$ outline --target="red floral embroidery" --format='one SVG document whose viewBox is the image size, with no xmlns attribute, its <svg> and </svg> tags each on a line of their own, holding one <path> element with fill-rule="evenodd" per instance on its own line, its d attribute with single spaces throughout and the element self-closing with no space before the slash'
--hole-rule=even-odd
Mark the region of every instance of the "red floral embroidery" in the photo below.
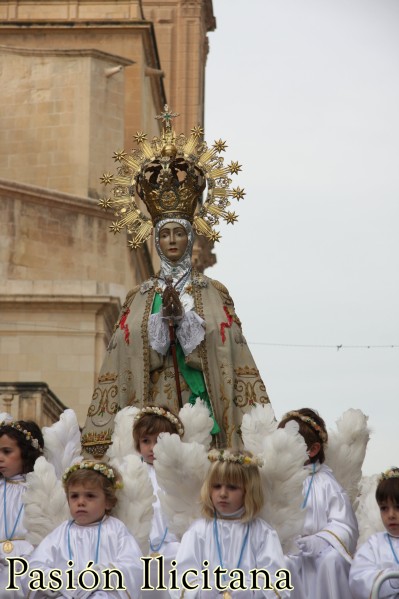
<svg viewBox="0 0 399 599">
<path fill-rule="evenodd" d="M 233 317 L 230 314 L 226 306 L 223 306 L 223 308 L 227 318 L 227 322 L 222 322 L 220 325 L 220 332 L 223 344 L 225 342 L 226 338 L 225 329 L 231 327 L 233 321 Z"/>
<path fill-rule="evenodd" d="M 129 307 L 123 314 L 120 320 L 120 329 L 124 331 L 124 338 L 126 343 L 129 344 L 130 340 L 130 332 L 128 326 L 126 322 L 128 316 L 130 312 L 130 311 Z"/>
</svg>

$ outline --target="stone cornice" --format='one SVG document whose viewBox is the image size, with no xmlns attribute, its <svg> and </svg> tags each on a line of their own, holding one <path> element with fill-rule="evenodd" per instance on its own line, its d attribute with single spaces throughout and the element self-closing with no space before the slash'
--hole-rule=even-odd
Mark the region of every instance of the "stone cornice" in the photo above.
<svg viewBox="0 0 399 599">
<path fill-rule="evenodd" d="M 5 395 L 10 395 L 12 396 L 8 399 L 12 401 L 14 395 L 28 395 L 40 393 L 40 394 L 45 396 L 54 403 L 61 414 L 66 408 L 66 407 L 45 382 L 38 382 L 0 382 L 0 398 L 4 403 Z"/>
<path fill-rule="evenodd" d="M 9 336 L 19 336 L 23 334 L 32 334 L 36 336 L 47 335 L 54 335 L 58 337 L 79 337 L 92 336 L 95 332 L 95 321 L 91 326 L 88 322 L 84 327 L 79 324 L 64 322 L 41 321 L 37 322 L 31 317 L 36 313 L 73 313 L 94 315 L 102 317 L 108 337 L 112 336 L 112 330 L 120 312 L 123 299 L 116 297 L 100 295 L 92 295 L 88 296 L 63 294 L 52 295 L 18 294 L 0 294 L 0 307 L 3 317 L 0 323 L 0 332 Z M 8 315 L 14 314 L 15 320 L 15 313 L 22 314 L 25 318 L 18 316 L 17 322 L 7 322 Z"/>
<path fill-rule="evenodd" d="M 60 208 L 60 209 L 77 213 L 85 214 L 105 220 L 112 221 L 114 217 L 111 213 L 108 213 L 100 209 L 98 205 L 98 200 L 86 197 L 80 197 L 64 193 L 58 191 L 8 180 L 0 179 L 0 198 L 6 196 L 9 198 Z"/>
<path fill-rule="evenodd" d="M 80 197 L 53 190 L 7 180 L 0 179 L 0 200 L 5 199 L 17 200 L 47 206 L 74 213 L 87 215 L 110 222 L 114 221 L 114 215 L 99 208 L 98 204 L 98 200 L 87 197 Z M 139 269 L 143 279 L 155 274 L 150 253 L 147 242 L 140 248 L 131 254 L 131 259 L 135 260 Z"/>
<path fill-rule="evenodd" d="M 27 18 L 32 19 L 39 14 L 41 19 L 53 20 L 60 18 L 60 14 L 65 18 L 72 19 L 83 18 L 92 19 L 94 15 L 99 15 L 108 14 L 110 18 L 123 19 L 127 19 L 131 20 L 141 18 L 143 13 L 141 5 L 141 0 L 1 0 L 2 8 L 2 14 L 9 19 L 24 19 L 23 14 Z"/>
<path fill-rule="evenodd" d="M 0 292 L 0 305 L 4 309 L 11 304 L 13 309 L 17 309 L 17 305 L 28 304 L 32 309 L 35 305 L 40 307 L 44 304 L 53 304 L 59 306 L 60 309 L 66 305 L 70 307 L 75 305 L 81 309 L 83 303 L 90 309 L 95 306 L 110 307 L 116 306 L 119 311 L 121 304 L 120 298 L 116 297 L 104 296 L 65 295 L 47 295 L 1 294 Z M 40 328 L 46 328 L 47 324 L 42 324 Z"/>
<path fill-rule="evenodd" d="M 14 20 L 0 21 L 0 28 L 6 30 L 16 30 L 27 29 L 31 30 L 40 29 L 52 29 L 50 30 L 63 29 L 71 30 L 76 29 L 126 29 L 130 30 L 135 29 L 141 29 L 145 30 L 149 28 L 152 23 L 150 21 L 129 19 L 130 20 L 106 20 L 102 19 L 82 20 L 77 19 L 71 20 L 62 19 L 49 21 L 36 19 L 28 20 L 20 20 L 16 19 Z"/>
<path fill-rule="evenodd" d="M 41 49 L 22 47 L 16 47 L 0 45 L 0 53 L 13 54 L 25 56 L 57 56 L 80 57 L 87 57 L 100 59 L 117 64 L 121 64 L 124 66 L 129 66 L 135 63 L 135 61 L 119 56 L 98 50 L 94 49 Z"/>
<path fill-rule="evenodd" d="M 204 8 L 205 12 L 205 22 L 206 30 L 207 32 L 211 32 L 216 30 L 216 19 L 213 12 L 213 7 L 212 0 L 205 0 L 205 4 Z"/>
<path fill-rule="evenodd" d="M 159 57 L 153 23 L 149 21 L 129 19 L 129 20 L 59 20 L 55 21 L 37 20 L 16 20 L 0 21 L 0 31 L 9 32 L 33 31 L 31 32 L 64 30 L 69 31 L 99 31 L 104 32 L 108 31 L 117 32 L 127 31 L 129 32 L 136 31 L 142 34 L 147 66 L 161 71 L 161 65 Z M 167 103 L 163 80 L 163 77 L 151 77 L 151 85 L 157 87 L 159 97 L 159 111 Z M 58 53 L 62 55 L 67 52 L 85 52 L 85 50 L 44 50 L 44 52 L 49 52 L 54 55 Z M 126 61 L 130 59 L 113 56 L 120 65 L 122 60 Z M 99 51 L 99 55 L 107 55 L 107 53 L 103 53 Z M 134 64 L 134 60 L 124 65 Z M 29 54 L 30 50 L 26 48 L 26 53 Z M 109 61 L 113 55 L 109 54 Z M 98 52 L 95 50 L 88 50 L 94 52 Z"/>
</svg>

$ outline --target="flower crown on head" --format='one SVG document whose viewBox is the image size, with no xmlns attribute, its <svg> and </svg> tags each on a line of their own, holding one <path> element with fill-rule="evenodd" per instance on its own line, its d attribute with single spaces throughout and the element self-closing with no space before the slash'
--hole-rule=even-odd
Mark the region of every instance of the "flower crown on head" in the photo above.
<svg viewBox="0 0 399 599">
<path fill-rule="evenodd" d="M 79 470 L 92 470 L 106 477 L 112 484 L 115 489 L 119 489 L 123 487 L 123 483 L 118 479 L 113 469 L 105 464 L 103 463 L 86 460 L 74 464 L 65 470 L 62 479 L 63 483 L 65 484 L 71 474 Z"/>
<path fill-rule="evenodd" d="M 290 418 L 297 418 L 310 426 L 319 436 L 322 442 L 325 443 L 327 442 L 328 436 L 321 426 L 319 425 L 310 417 L 302 414 L 297 411 L 292 411 L 285 414 L 282 419 L 283 420 Z"/>
<path fill-rule="evenodd" d="M 3 420 L 5 421 L 0 422 L 0 428 L 7 426 L 13 428 L 25 436 L 26 440 L 31 444 L 33 448 L 37 450 L 42 454 L 43 450 L 40 445 L 38 439 L 32 436 L 31 432 L 23 428 L 18 421 L 7 421 Z"/>
<path fill-rule="evenodd" d="M 137 421 L 141 419 L 144 415 L 149 414 L 154 414 L 163 417 L 167 419 L 175 426 L 180 437 L 184 436 L 184 429 L 183 425 L 179 419 L 171 412 L 161 407 L 155 406 L 147 406 L 142 408 L 139 413 L 135 416 L 134 420 Z"/>
<path fill-rule="evenodd" d="M 399 468 L 397 467 L 391 467 L 391 468 L 382 473 L 381 474 L 378 480 L 378 484 L 379 483 L 384 480 L 387 480 L 393 478 L 399 478 Z"/>
<path fill-rule="evenodd" d="M 208 452 L 208 460 L 212 462 L 226 462 L 235 463 L 245 467 L 252 465 L 259 467 L 263 466 L 264 462 L 262 458 L 258 456 L 249 456 L 242 453 L 234 453 L 228 450 L 221 450 L 213 449 Z"/>
</svg>

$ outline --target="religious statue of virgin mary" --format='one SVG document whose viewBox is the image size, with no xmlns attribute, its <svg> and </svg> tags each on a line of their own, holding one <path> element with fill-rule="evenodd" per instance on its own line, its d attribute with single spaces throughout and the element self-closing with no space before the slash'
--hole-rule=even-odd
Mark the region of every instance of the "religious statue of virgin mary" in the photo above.
<svg viewBox="0 0 399 599">
<path fill-rule="evenodd" d="M 235 174 L 242 168 L 236 161 L 225 167 L 221 153 L 227 146 L 221 139 L 210 148 L 202 141 L 203 131 L 200 127 L 193 128 L 189 136 L 177 135 L 172 126 L 173 115 L 166 106 L 160 117 L 163 124 L 162 134 L 149 142 L 145 134 L 139 133 L 134 137 L 139 147 L 130 154 L 119 152 L 115 155 L 121 164 L 117 175 L 103 174 L 102 181 L 113 185 L 112 197 L 100 202 L 103 208 L 112 208 L 117 218 L 112 227 L 114 233 L 126 228 L 130 237 L 129 246 L 134 250 L 153 233 L 160 260 L 160 269 L 157 275 L 137 286 L 128 293 L 108 347 L 89 409 L 82 439 L 83 450 L 99 458 L 110 445 L 115 413 L 129 405 L 141 408 L 147 405 L 167 406 L 174 414 L 187 402 L 194 404 L 199 398 L 205 402 L 213 419 L 213 444 L 217 447 L 241 447 L 240 425 L 243 415 L 254 403 L 269 403 L 265 387 L 242 332 L 241 324 L 228 291 L 224 285 L 193 269 L 191 260 L 195 233 L 216 241 L 220 236 L 213 227 L 222 219 L 234 223 L 237 218 L 235 213 L 227 210 L 231 198 L 242 199 L 245 190 L 239 188 L 231 189 L 230 175 Z M 135 201 L 136 193 L 146 205 L 150 217 L 143 214 Z M 206 189 L 207 195 L 204 203 L 201 196 Z"/>
</svg>

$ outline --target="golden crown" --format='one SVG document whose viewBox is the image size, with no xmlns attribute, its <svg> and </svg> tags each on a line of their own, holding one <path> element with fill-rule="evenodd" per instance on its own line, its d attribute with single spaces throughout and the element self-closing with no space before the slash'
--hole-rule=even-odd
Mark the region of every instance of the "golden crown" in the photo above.
<svg viewBox="0 0 399 599">
<path fill-rule="evenodd" d="M 116 175 L 104 173 L 100 180 L 104 185 L 113 184 L 111 196 L 100 200 L 99 205 L 105 210 L 111 208 L 117 218 L 110 227 L 112 232 L 117 233 L 126 228 L 131 237 L 128 245 L 133 249 L 139 247 L 150 235 L 155 224 L 160 220 L 166 218 L 183 218 L 192 223 L 195 231 L 213 241 L 219 241 L 221 235 L 213 228 L 222 219 L 231 224 L 237 221 L 237 214 L 226 209 L 230 204 L 229 198 L 243 199 L 245 192 L 239 187 L 230 190 L 231 180 L 228 175 L 237 174 L 241 169 L 241 165 L 234 161 L 225 167 L 221 154 L 228 146 L 220 138 L 210 149 L 202 139 L 204 131 L 200 126 L 194 127 L 187 138 L 183 133 L 177 136 L 172 126 L 172 119 L 178 116 L 165 105 L 163 112 L 154 118 L 161 119 L 163 127 L 161 136 L 148 141 L 146 134 L 139 132 L 133 137 L 138 146 L 129 155 L 124 151 L 114 152 L 114 160 L 121 164 Z M 145 204 L 151 219 L 142 213 L 135 200 L 135 191 Z M 201 204 L 201 195 L 207 185 L 207 199 Z"/>
</svg>

